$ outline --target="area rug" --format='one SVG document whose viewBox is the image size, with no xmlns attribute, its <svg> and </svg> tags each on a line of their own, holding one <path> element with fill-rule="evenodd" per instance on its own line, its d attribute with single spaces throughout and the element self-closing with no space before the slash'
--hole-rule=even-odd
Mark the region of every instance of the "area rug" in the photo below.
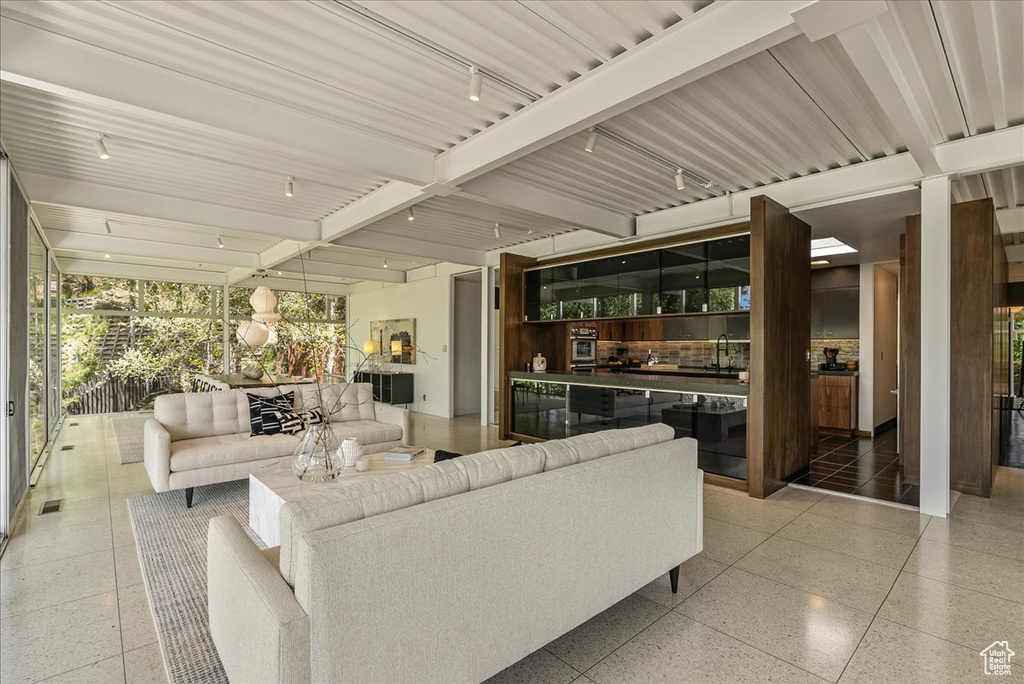
<svg viewBox="0 0 1024 684">
<path fill-rule="evenodd" d="M 111 425 L 116 441 L 121 464 L 138 463 L 143 462 L 144 446 L 144 424 L 146 420 L 153 417 L 153 413 L 149 411 L 117 414 L 111 417 Z"/>
<path fill-rule="evenodd" d="M 161 651 L 170 684 L 228 683 L 227 678 L 210 634 L 207 601 L 206 547 L 209 520 L 219 515 L 233 515 L 240 521 L 248 534 L 261 549 L 265 546 L 248 527 L 248 480 L 205 486 L 196 490 L 192 509 L 186 508 L 184 490 L 142 495 L 127 500 L 147 594 L 156 626 Z"/>
</svg>

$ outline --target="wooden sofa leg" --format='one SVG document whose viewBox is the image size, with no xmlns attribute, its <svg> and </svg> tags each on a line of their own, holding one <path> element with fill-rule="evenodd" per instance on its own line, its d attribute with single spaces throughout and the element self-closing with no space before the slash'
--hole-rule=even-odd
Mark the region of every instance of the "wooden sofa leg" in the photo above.
<svg viewBox="0 0 1024 684">
<path fill-rule="evenodd" d="M 186 507 L 191 509 L 193 501 L 193 495 L 194 487 L 189 487 L 185 489 L 186 503 Z"/>
<path fill-rule="evenodd" d="M 678 586 L 680 567 L 682 566 L 676 566 L 669 571 L 670 582 L 671 586 L 672 593 L 674 594 L 678 593 Z"/>
</svg>

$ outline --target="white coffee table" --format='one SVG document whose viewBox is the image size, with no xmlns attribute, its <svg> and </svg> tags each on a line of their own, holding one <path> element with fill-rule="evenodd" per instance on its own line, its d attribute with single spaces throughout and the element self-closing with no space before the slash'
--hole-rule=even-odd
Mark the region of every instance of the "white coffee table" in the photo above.
<svg viewBox="0 0 1024 684">
<path fill-rule="evenodd" d="M 286 501 L 328 492 L 339 487 L 349 486 L 379 476 L 432 464 L 435 451 L 427 448 L 425 453 L 412 461 L 385 460 L 384 452 L 368 455 L 369 469 L 360 473 L 353 468 L 346 468 L 334 481 L 322 483 L 308 483 L 302 481 L 291 472 L 291 456 L 249 475 L 249 525 L 268 547 L 278 546 L 280 542 L 280 509 Z"/>
</svg>

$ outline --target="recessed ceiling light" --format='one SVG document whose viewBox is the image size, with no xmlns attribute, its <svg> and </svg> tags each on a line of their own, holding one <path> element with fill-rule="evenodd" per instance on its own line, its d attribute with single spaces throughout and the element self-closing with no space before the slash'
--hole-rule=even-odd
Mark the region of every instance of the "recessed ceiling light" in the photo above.
<svg viewBox="0 0 1024 684">
<path fill-rule="evenodd" d="M 99 159 L 104 160 L 109 159 L 110 156 L 104 143 L 104 137 L 102 136 L 96 140 L 94 144 L 98 155 Z"/>
<path fill-rule="evenodd" d="M 281 271 L 277 271 L 277 275 L 280 276 L 282 276 L 283 275 Z"/>
<path fill-rule="evenodd" d="M 857 250 L 833 237 L 812 239 L 810 254 L 812 258 L 851 253 L 856 253 Z"/>
<path fill-rule="evenodd" d="M 104 258 L 109 259 L 111 258 L 111 255 L 108 253 L 107 252 L 104 256 Z"/>
<path fill-rule="evenodd" d="M 825 259 L 821 259 L 817 260 L 810 261 L 810 265 L 815 266 L 823 265 L 827 265 L 831 263 L 829 260 Z"/>
</svg>

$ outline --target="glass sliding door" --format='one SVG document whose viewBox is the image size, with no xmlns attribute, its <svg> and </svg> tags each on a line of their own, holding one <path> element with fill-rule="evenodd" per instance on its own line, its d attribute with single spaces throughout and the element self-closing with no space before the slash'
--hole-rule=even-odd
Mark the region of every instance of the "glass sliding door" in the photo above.
<svg viewBox="0 0 1024 684">
<path fill-rule="evenodd" d="M 47 341 L 48 335 L 47 313 L 48 293 L 48 276 L 46 246 L 35 227 L 30 225 L 29 236 L 28 311 L 28 399 L 27 406 L 29 426 L 29 473 L 41 455 L 47 441 L 48 433 L 47 397 L 49 393 Z"/>
</svg>

